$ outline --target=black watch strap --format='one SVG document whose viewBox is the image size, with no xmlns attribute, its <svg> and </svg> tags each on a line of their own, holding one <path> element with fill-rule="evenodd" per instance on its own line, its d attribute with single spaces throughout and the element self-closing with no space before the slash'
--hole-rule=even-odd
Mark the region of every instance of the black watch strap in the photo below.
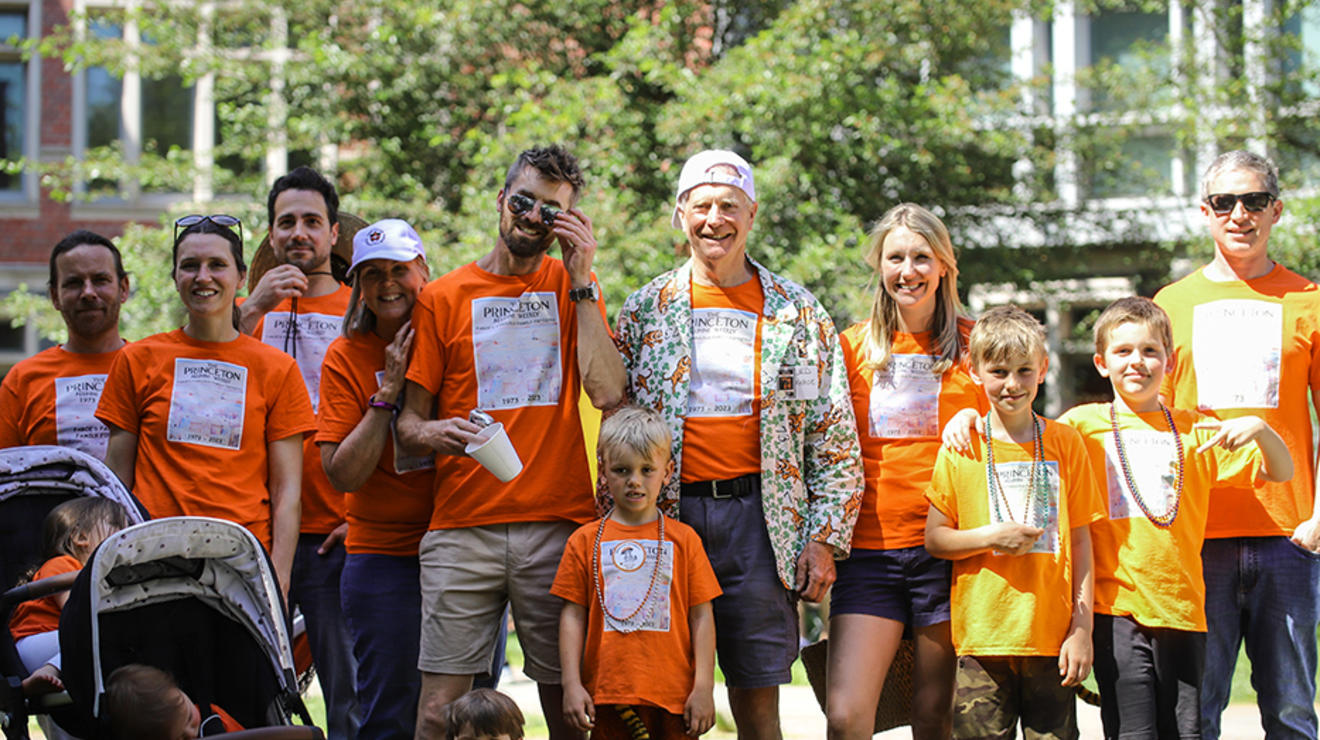
<svg viewBox="0 0 1320 740">
<path fill-rule="evenodd" d="M 594 281 L 585 286 L 580 288 L 571 288 L 569 292 L 569 297 L 570 301 L 575 302 L 586 300 L 597 301 L 599 297 L 599 293 L 597 285 Z"/>
</svg>

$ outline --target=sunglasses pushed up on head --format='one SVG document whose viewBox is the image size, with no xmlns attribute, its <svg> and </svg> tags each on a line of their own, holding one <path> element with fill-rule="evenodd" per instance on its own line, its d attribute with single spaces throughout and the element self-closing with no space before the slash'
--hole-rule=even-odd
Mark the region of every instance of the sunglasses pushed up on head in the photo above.
<svg viewBox="0 0 1320 740">
<path fill-rule="evenodd" d="M 515 193 L 508 195 L 507 200 L 510 210 L 515 215 L 521 216 L 532 210 L 537 204 L 537 200 L 522 194 Z M 540 207 L 541 221 L 548 227 L 553 225 L 555 219 L 563 210 L 541 202 Z"/>
<path fill-rule="evenodd" d="M 232 228 L 237 227 L 240 243 L 243 242 L 242 224 L 240 219 L 226 214 L 215 214 L 209 215 L 194 214 L 181 217 L 174 222 L 174 239 L 177 243 L 181 228 L 186 229 L 202 222 L 209 221 L 217 226 Z"/>
<path fill-rule="evenodd" d="M 1250 212 L 1261 212 L 1275 200 L 1275 196 L 1267 191 L 1256 191 L 1241 194 L 1227 193 L 1219 193 L 1208 195 L 1204 200 L 1214 213 L 1222 215 L 1231 213 L 1240 201 L 1245 209 Z"/>
</svg>

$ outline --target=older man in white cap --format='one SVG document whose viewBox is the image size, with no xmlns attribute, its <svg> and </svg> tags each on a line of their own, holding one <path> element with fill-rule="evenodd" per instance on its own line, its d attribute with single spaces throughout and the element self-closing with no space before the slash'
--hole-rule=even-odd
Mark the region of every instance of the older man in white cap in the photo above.
<svg viewBox="0 0 1320 740">
<path fill-rule="evenodd" d="M 617 337 L 628 370 L 630 394 L 637 403 L 659 410 L 671 428 L 676 471 L 660 496 L 660 506 L 698 530 L 725 594 L 714 601 L 718 654 L 740 738 L 779 738 L 778 685 L 789 681 L 798 646 L 796 599 L 821 600 L 834 580 L 834 558 L 846 556 L 863 486 L 859 449 L 846 376 L 834 325 L 819 302 L 804 288 L 770 272 L 746 255 L 746 245 L 758 208 L 752 170 L 743 158 L 730 151 L 704 151 L 687 160 L 680 178 L 672 224 L 686 234 L 692 257 L 677 269 L 657 278 L 628 298 L 619 315 Z"/>
</svg>

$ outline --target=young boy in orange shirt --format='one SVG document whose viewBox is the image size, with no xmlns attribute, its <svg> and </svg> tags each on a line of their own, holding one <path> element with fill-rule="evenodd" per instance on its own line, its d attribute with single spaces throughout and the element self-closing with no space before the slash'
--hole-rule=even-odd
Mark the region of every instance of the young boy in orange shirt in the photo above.
<svg viewBox="0 0 1320 740">
<path fill-rule="evenodd" d="M 640 723 L 654 739 L 701 735 L 714 725 L 713 682 L 715 642 L 712 600 L 722 593 L 698 535 L 689 526 L 663 515 L 656 506 L 660 491 L 673 470 L 668 427 L 655 410 L 629 406 L 608 417 L 601 426 L 598 445 L 614 507 L 606 517 L 581 527 L 569 537 L 551 592 L 565 600 L 560 623 L 559 647 L 561 660 L 564 716 L 575 728 L 596 738 L 629 740 Z"/>
<path fill-rule="evenodd" d="M 1089 525 L 1104 514 L 1084 444 L 1075 430 L 1037 416 L 1031 407 L 1047 366 L 1044 329 L 1034 317 L 1013 306 L 988 310 L 972 329 L 969 345 L 973 380 L 984 388 L 991 409 L 984 419 L 984 435 L 974 435 L 967 454 L 941 448 L 927 495 L 930 501 L 925 544 L 931 555 L 954 560 L 951 600 L 953 644 L 959 657 L 954 719 L 955 738 L 1012 737 L 1019 720 L 1027 737 L 1077 738 L 1074 688 L 1089 674 L 1092 657 L 1092 563 Z"/>
<path fill-rule="evenodd" d="M 1206 621 L 1201 553 L 1212 486 L 1250 487 L 1259 480 L 1286 481 L 1292 476 L 1292 461 L 1284 440 L 1259 417 L 1245 416 L 1222 421 L 1194 411 L 1164 407 L 1158 391 L 1174 352 L 1169 317 L 1152 300 L 1133 296 L 1113 302 L 1095 324 L 1095 367 L 1113 385 L 1114 402 L 1075 406 L 1058 420 L 1081 432 L 1100 482 L 1107 492 L 1108 518 L 1091 525 L 1095 566 L 1095 670 L 1101 697 L 1101 714 L 1106 737 L 1200 737 L 1201 727 L 1199 690 L 1205 658 Z"/>
</svg>

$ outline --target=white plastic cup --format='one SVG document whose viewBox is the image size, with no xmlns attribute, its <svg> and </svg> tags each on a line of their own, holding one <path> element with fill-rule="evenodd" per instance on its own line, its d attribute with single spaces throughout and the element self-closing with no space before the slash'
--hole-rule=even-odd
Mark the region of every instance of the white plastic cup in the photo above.
<svg viewBox="0 0 1320 740">
<path fill-rule="evenodd" d="M 482 429 L 471 442 L 465 446 L 465 452 L 503 482 L 508 482 L 521 473 L 523 466 L 502 423 L 497 422 Z"/>
</svg>

